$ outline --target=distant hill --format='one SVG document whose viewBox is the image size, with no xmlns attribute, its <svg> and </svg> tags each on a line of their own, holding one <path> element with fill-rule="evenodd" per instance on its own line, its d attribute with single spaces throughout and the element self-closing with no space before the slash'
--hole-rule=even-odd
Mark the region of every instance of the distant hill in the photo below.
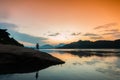
<svg viewBox="0 0 120 80">
<path fill-rule="evenodd" d="M 19 46 L 23 46 L 23 44 L 21 44 L 13 38 L 10 38 L 9 35 L 10 35 L 7 31 L 7 29 L 0 29 L 0 44 L 7 44 Z"/>
<path fill-rule="evenodd" d="M 64 46 L 66 44 L 61 43 L 57 45 L 52 46 L 54 45 L 46 44 L 42 46 L 40 46 L 40 49 L 53 49 Z"/>
<path fill-rule="evenodd" d="M 55 48 L 62 47 L 66 44 L 63 43 L 61 43 L 57 45 L 56 44 Z"/>
<path fill-rule="evenodd" d="M 40 49 L 51 49 L 55 48 L 55 47 L 49 44 L 45 44 L 47 45 L 40 46 Z"/>
<path fill-rule="evenodd" d="M 73 42 L 69 44 L 67 44 L 61 47 L 57 47 L 63 49 L 71 49 L 78 48 L 76 49 L 82 48 L 80 49 L 91 48 L 100 48 L 98 49 L 105 48 L 120 48 L 120 39 L 118 39 L 113 41 L 107 40 L 101 40 L 93 42 L 91 41 L 86 41 L 88 40 L 84 41 L 80 40 L 76 42 Z"/>
</svg>

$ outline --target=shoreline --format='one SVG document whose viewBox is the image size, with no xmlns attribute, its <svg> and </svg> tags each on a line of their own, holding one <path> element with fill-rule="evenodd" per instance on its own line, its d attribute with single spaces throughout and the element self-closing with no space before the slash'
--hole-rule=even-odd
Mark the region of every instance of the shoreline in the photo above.
<svg viewBox="0 0 120 80">
<path fill-rule="evenodd" d="M 20 70 L 24 72 L 24 70 L 30 69 L 32 70 L 36 70 L 40 69 L 38 70 L 54 65 L 61 64 L 65 63 L 65 62 L 55 57 L 54 57 L 47 53 L 32 49 L 23 47 L 16 46 L 10 45 L 6 45 L 0 44 L 0 69 L 1 67 L 0 72 L 4 72 L 9 71 L 9 70 L 14 72 L 14 69 L 19 71 Z"/>
</svg>

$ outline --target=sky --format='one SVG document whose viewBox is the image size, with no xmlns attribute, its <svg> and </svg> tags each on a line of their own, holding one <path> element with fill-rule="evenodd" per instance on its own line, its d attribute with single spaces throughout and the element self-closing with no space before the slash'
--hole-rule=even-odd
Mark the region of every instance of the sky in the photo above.
<svg viewBox="0 0 120 80">
<path fill-rule="evenodd" d="M 53 44 L 53 45 L 61 43 L 69 43 L 80 40 L 89 40 L 93 41 L 100 40 L 112 40 L 119 39 L 120 37 L 120 0 L 0 0 L 0 28 L 7 28 L 9 33 L 11 33 L 11 37 L 13 37 L 20 42 L 27 46 L 34 46 L 36 43 L 40 43 L 40 45 L 49 44 Z"/>
</svg>

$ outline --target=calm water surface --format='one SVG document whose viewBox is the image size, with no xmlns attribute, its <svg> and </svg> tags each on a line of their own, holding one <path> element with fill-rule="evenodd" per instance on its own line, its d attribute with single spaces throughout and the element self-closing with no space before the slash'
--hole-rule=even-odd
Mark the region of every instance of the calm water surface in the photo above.
<svg viewBox="0 0 120 80">
<path fill-rule="evenodd" d="M 48 68 L 35 72 L 30 73 L 26 73 L 20 74 L 21 73 L 12 74 L 0 75 L 0 80 L 120 80 L 120 50 L 118 49 L 61 49 L 63 50 L 57 49 L 49 49 L 44 50 L 44 49 L 41 51 L 47 52 L 52 55 L 65 61 L 67 63 L 60 65 L 52 66 Z"/>
</svg>

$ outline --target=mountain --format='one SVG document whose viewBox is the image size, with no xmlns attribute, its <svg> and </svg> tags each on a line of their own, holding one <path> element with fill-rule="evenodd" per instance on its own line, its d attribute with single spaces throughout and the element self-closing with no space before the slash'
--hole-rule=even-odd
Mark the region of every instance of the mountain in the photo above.
<svg viewBox="0 0 120 80">
<path fill-rule="evenodd" d="M 61 43 L 57 45 L 52 46 L 54 45 L 46 44 L 42 46 L 40 46 L 40 49 L 54 49 L 60 47 L 62 47 L 66 44 L 62 43 Z"/>
<path fill-rule="evenodd" d="M 63 43 L 61 43 L 57 45 L 56 44 L 55 48 L 62 47 L 66 44 Z"/>
<path fill-rule="evenodd" d="M 23 44 L 21 44 L 13 38 L 9 37 L 10 34 L 7 32 L 7 29 L 0 29 L 0 44 L 7 44 L 19 46 L 23 46 Z"/>
<path fill-rule="evenodd" d="M 40 46 L 40 49 L 51 49 L 55 48 L 55 47 L 49 44 L 45 44 L 47 45 Z"/>
<path fill-rule="evenodd" d="M 120 48 L 120 39 L 118 39 L 113 41 L 107 40 L 100 40 L 93 42 L 88 40 L 84 41 L 80 40 L 76 42 L 73 42 L 69 44 L 64 45 L 64 46 L 58 48 L 66 49 L 64 48 L 68 49 L 70 49 L 74 48 L 72 49 L 77 48 L 77 49 L 81 48 L 85 49 L 86 48 L 100 48 L 98 49 L 105 48 Z"/>
</svg>

